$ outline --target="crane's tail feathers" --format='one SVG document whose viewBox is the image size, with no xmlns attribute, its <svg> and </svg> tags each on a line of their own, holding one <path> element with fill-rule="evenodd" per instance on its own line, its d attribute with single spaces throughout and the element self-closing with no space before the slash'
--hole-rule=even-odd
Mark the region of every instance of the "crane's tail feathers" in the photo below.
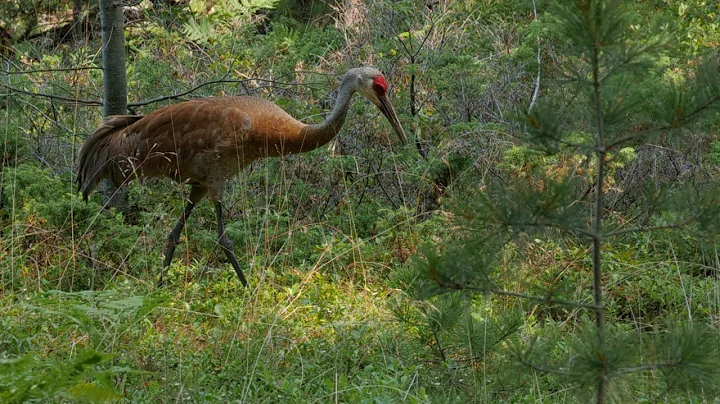
<svg viewBox="0 0 720 404">
<path fill-rule="evenodd" d="M 79 153 L 77 178 L 78 192 L 82 191 L 84 200 L 87 201 L 89 194 L 103 178 L 110 178 L 117 186 L 122 185 L 117 181 L 122 177 L 112 170 L 108 171 L 109 163 L 121 156 L 124 152 L 122 134 L 124 129 L 143 118 L 143 115 L 115 115 L 107 117 L 104 121 L 85 141 Z"/>
</svg>

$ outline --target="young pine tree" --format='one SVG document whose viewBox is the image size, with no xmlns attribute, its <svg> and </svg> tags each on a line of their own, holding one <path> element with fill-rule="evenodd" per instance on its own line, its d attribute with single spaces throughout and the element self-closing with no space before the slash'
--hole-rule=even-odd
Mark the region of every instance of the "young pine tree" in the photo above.
<svg viewBox="0 0 720 404">
<path fill-rule="evenodd" d="M 709 394 L 717 393 L 720 376 L 718 333 L 711 325 L 687 321 L 672 325 L 656 325 L 651 333 L 607 317 L 606 282 L 613 275 L 606 249 L 640 233 L 649 239 L 676 234 L 713 243 L 717 235 L 720 192 L 715 182 L 706 180 L 701 185 L 668 187 L 650 186 L 640 208 L 633 212 L 611 212 L 606 203 L 607 196 L 629 191 L 612 187 L 619 162 L 633 159 L 634 151 L 649 143 L 671 149 L 687 137 L 687 127 L 713 112 L 720 99 L 720 82 L 717 65 L 711 57 L 702 60 L 682 78 L 659 65 L 660 57 L 672 42 L 632 25 L 627 3 L 617 0 L 571 0 L 555 2 L 546 18 L 562 52 L 556 81 L 544 83 L 545 93 L 520 121 L 524 143 L 507 154 L 509 160 L 521 154 L 526 161 L 536 159 L 522 175 L 479 185 L 478 192 L 453 206 L 462 235 L 440 247 L 426 247 L 412 269 L 398 276 L 411 297 L 460 313 L 473 310 L 473 299 L 463 299 L 464 305 L 441 305 L 447 296 L 482 294 L 513 296 L 548 305 L 558 305 L 589 314 L 575 316 L 584 331 L 572 331 L 575 343 L 560 346 L 536 339 L 515 351 L 521 362 L 536 370 L 546 371 L 561 378 L 584 394 L 592 394 L 598 404 L 613 398 L 621 399 L 623 380 L 641 379 L 660 388 L 650 388 L 661 402 L 671 389 Z M 513 273 L 513 254 L 534 239 L 552 239 L 557 246 L 578 247 L 588 253 L 581 276 L 588 276 L 588 289 L 562 299 L 551 289 L 532 294 L 511 291 L 519 282 L 502 287 L 498 273 Z"/>
</svg>

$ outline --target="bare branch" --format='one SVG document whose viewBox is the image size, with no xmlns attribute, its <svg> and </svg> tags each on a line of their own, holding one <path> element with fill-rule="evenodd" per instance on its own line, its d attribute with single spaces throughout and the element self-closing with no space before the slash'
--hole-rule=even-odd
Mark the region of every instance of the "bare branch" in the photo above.
<svg viewBox="0 0 720 404">
<path fill-rule="evenodd" d="M 0 88 L 4 88 L 10 91 L 31 96 L 47 98 L 52 100 L 56 100 L 68 102 L 75 104 L 90 106 L 102 106 L 103 104 L 101 101 L 80 99 L 69 97 L 55 95 L 42 93 L 37 93 L 15 88 L 0 83 Z"/>
<path fill-rule="evenodd" d="M 430 26 L 426 31 L 425 35 L 423 39 L 416 50 L 415 55 L 414 53 L 413 58 L 417 56 L 423 48 L 425 44 L 434 30 L 435 26 L 435 22 L 431 17 L 430 19 Z"/>
<path fill-rule="evenodd" d="M 216 84 L 225 84 L 229 83 L 244 84 L 251 82 L 260 82 L 267 83 L 267 86 L 308 86 L 321 83 L 309 83 L 281 82 L 276 80 L 253 78 L 237 80 L 223 78 L 221 79 L 204 82 L 188 90 L 175 94 L 156 97 L 151 99 L 134 102 L 126 104 L 131 112 L 136 108 L 171 99 L 178 99 L 194 92 L 204 87 Z M 78 104 L 89 106 L 103 106 L 102 101 L 80 99 L 56 95 L 33 92 L 16 88 L 2 84 L 0 84 L 0 88 L 4 88 L 12 92 L 24 94 L 30 96 L 41 97 Z M 16 72 L 6 72 L 3 73 L 14 74 Z M 81 69 L 92 69 L 89 67 Z M 40 72 L 44 70 L 37 70 L 36 72 Z M 48 71 L 53 71 L 53 69 L 48 69 Z M 58 71 L 65 69 L 55 69 Z M 225 77 L 229 76 L 226 73 Z"/>
<path fill-rule="evenodd" d="M 85 66 L 87 67 L 64 68 L 42 69 L 23 71 L 17 70 L 19 71 L 8 71 L 10 70 L 2 71 L 1 73 L 9 75 L 33 74 L 35 73 L 58 72 L 80 71 L 89 70 L 102 70 L 102 67 L 92 66 Z"/>
<path fill-rule="evenodd" d="M 249 79 L 236 80 L 232 79 L 221 79 L 208 81 L 200 84 L 188 90 L 178 93 L 170 95 L 161 96 L 146 100 L 128 103 L 128 108 L 135 108 L 171 99 L 178 99 L 194 92 L 202 88 L 210 85 L 231 83 L 238 84 L 245 84 L 251 82 L 260 82 L 269 83 L 270 86 L 282 85 L 283 86 L 308 86 L 312 84 L 321 84 L 319 83 L 297 83 L 279 82 L 274 80 L 266 79 L 251 78 Z"/>
</svg>

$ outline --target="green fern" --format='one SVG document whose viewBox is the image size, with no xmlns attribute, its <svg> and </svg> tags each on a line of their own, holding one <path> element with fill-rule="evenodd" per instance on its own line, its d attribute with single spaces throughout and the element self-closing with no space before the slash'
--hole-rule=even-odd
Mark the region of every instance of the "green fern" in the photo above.
<svg viewBox="0 0 720 404">
<path fill-rule="evenodd" d="M 273 9 L 280 0 L 221 0 L 211 3 L 205 0 L 190 0 L 188 8 L 192 15 L 191 19 L 183 25 L 183 30 L 188 39 L 202 45 L 220 40 L 226 35 L 232 32 L 237 21 L 249 21 L 250 16 L 262 9 Z"/>
<path fill-rule="evenodd" d="M 30 401 L 44 401 L 52 397 L 65 396 L 75 399 L 82 399 L 91 402 L 107 402 L 119 400 L 123 397 L 115 388 L 110 376 L 127 369 L 115 369 L 111 371 L 96 371 L 96 367 L 108 361 L 112 356 L 93 351 L 85 351 L 77 355 L 74 359 L 67 361 L 44 361 L 30 354 L 22 357 L 0 360 L 0 402 L 9 403 L 22 403 Z M 87 381 L 95 379 L 97 383 Z"/>
</svg>

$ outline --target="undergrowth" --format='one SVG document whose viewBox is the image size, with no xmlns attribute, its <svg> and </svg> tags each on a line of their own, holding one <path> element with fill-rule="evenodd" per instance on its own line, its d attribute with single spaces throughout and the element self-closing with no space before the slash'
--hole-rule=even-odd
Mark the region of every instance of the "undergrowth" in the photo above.
<svg viewBox="0 0 720 404">
<path fill-rule="evenodd" d="M 218 248 L 213 205 L 204 200 L 189 218 L 163 288 L 156 288 L 168 232 L 182 212 L 187 187 L 159 178 L 131 184 L 127 212 L 106 211 L 99 193 L 84 203 L 73 185 L 76 150 L 101 119 L 100 108 L 26 93 L 94 100 L 102 90 L 97 37 L 78 43 L 50 43 L 45 40 L 18 40 L 0 75 L 0 380 L 1 402 L 187 402 L 390 403 L 587 402 L 591 387 L 559 371 L 590 372 L 580 359 L 592 357 L 594 346 L 587 343 L 592 316 L 581 308 L 550 302 L 550 298 L 590 304 L 591 249 L 570 234 L 522 232 L 500 248 L 492 284 L 507 294 L 448 293 L 416 300 L 414 269 L 437 263 L 443 246 L 461 246 L 475 229 L 461 212 L 484 195 L 521 186 L 537 191 L 545 185 L 536 174 L 555 179 L 574 173 L 579 186 L 592 195 L 592 158 L 580 154 L 549 154 L 530 149 L 521 142 L 525 130 L 516 118 L 526 110 L 536 77 L 562 77 L 562 45 L 548 24 L 544 2 L 429 2 L 419 1 L 330 3 L 282 1 L 244 2 L 241 10 L 222 0 L 210 14 L 211 2 L 192 0 L 186 8 L 145 1 L 137 6 L 144 18 L 127 26 L 129 99 L 134 113 L 147 113 L 166 104 L 200 96 L 255 95 L 270 99 L 304 122 L 318 122 L 331 107 L 338 78 L 349 67 L 371 64 L 383 70 L 391 85 L 391 98 L 412 141 L 405 148 L 393 143 L 387 126 L 369 103 L 357 99 L 336 142 L 310 153 L 254 163 L 225 189 L 226 228 L 251 287 L 243 288 Z M 644 233 L 608 237 L 604 246 L 606 313 L 615 340 L 612 351 L 626 365 L 637 358 L 626 347 L 659 351 L 662 346 L 696 346 L 674 354 L 717 345 L 720 304 L 718 241 L 670 231 L 651 237 Z M 614 226 L 664 219 L 651 209 L 644 182 L 684 197 L 684 183 L 703 190 L 717 181 L 720 150 L 713 117 L 687 129 L 677 149 L 656 145 L 624 148 L 607 161 L 609 198 L 606 220 Z M 677 28 L 683 37 L 658 59 L 672 77 L 693 69 L 693 56 L 714 48 L 716 33 L 706 1 L 690 9 L 672 0 L 667 10 L 658 10 L 654 1 L 628 5 L 641 22 L 633 30 Z M 684 388 L 718 375 L 711 372 L 661 378 L 662 369 L 652 369 L 610 386 L 610 397 L 617 402 L 714 402 L 717 392 L 695 393 Z M 461 270 L 484 263 L 475 253 L 492 245 L 480 242 L 458 251 L 454 265 Z M 0 27 L 26 28 L 24 9 L 1 5 Z M 575 98 L 561 88 L 540 88 L 570 111 Z M 69 12 L 69 1 L 41 4 L 46 15 Z M 686 341 L 666 331 L 677 321 L 687 324 Z M 190 91 L 186 94 L 145 105 L 147 99 Z M 714 360 L 714 352 L 700 352 L 699 362 Z M 572 141 L 583 141 L 588 135 L 579 129 Z"/>
</svg>

